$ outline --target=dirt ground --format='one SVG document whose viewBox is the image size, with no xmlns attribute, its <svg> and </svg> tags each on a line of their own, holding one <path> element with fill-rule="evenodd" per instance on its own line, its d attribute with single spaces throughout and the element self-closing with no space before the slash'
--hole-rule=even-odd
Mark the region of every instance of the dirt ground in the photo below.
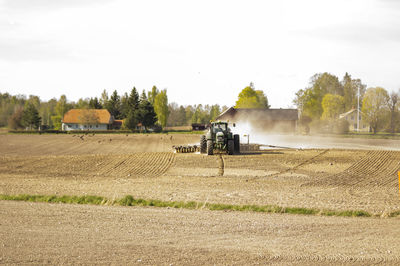
<svg viewBox="0 0 400 266">
<path fill-rule="evenodd" d="M 170 134 L 164 135 L 11 135 L 0 135 L 0 194 L 99 195 L 111 198 L 120 198 L 126 195 L 148 199 L 193 201 L 214 203 L 274 205 L 339 210 L 366 210 L 383 218 L 351 218 L 218 212 L 137 208 L 104 207 L 0 202 L 0 232 L 3 246 L 0 263 L 77 263 L 81 257 L 83 263 L 138 263 L 152 264 L 161 262 L 183 264 L 266 263 L 338 263 L 351 261 L 371 263 L 378 262 L 395 264 L 399 262 L 399 240 L 391 239 L 400 224 L 398 218 L 386 219 L 387 214 L 400 209 L 399 187 L 397 173 L 400 169 L 400 151 L 396 151 L 400 141 L 376 140 L 353 140 L 356 149 L 344 149 L 350 141 L 327 139 L 325 143 L 330 148 L 292 149 L 273 149 L 231 156 L 223 155 L 177 154 L 172 152 L 172 145 L 198 143 L 199 135 Z M 128 235 L 127 230 L 136 222 L 138 227 Z M 294 144 L 298 136 L 286 142 Z M 17 222 L 13 228 L 11 221 L 12 216 Z M 243 220 L 245 227 L 237 227 Z M 34 252 L 43 247 L 42 253 Z M 51 225 L 56 218 L 58 224 Z M 70 229 L 75 233 L 66 234 Z M 96 236 L 96 230 L 102 233 Z"/>
<path fill-rule="evenodd" d="M 198 265 L 227 264 L 247 265 L 252 264 L 275 264 L 279 265 L 298 264 L 340 264 L 352 262 L 361 265 L 381 263 L 387 265 L 399 264 L 400 244 L 400 232 L 399 221 L 395 219 L 371 219 L 286 215 L 279 215 L 239 212 L 221 212 L 201 210 L 181 210 L 177 209 L 121 207 L 12 202 L 3 202 L 0 205 L 0 264 L 133 264 L 156 265 L 181 265 L 194 264 Z"/>
</svg>

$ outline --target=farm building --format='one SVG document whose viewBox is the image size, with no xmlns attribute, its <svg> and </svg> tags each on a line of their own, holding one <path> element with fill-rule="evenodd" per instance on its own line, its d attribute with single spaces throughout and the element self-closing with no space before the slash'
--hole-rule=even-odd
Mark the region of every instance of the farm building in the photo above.
<svg viewBox="0 0 400 266">
<path fill-rule="evenodd" d="M 207 128 L 207 124 L 196 123 L 192 123 L 192 130 L 195 131 L 201 131 L 206 129 Z"/>
<path fill-rule="evenodd" d="M 357 109 L 351 109 L 351 110 L 345 113 L 339 115 L 339 119 L 343 119 L 349 122 L 349 130 L 352 131 L 357 131 Z M 359 124 L 359 131 L 362 132 L 371 132 L 371 129 L 368 123 L 364 121 L 360 111 Z"/>
<path fill-rule="evenodd" d="M 62 120 L 62 130 L 68 131 L 71 130 L 106 130 L 111 129 L 114 122 L 113 116 L 105 109 L 71 109 L 65 114 Z"/>
<path fill-rule="evenodd" d="M 298 109 L 274 109 L 254 108 L 256 109 L 238 108 L 231 107 L 225 111 L 218 116 L 215 120 L 221 120 L 239 124 L 247 123 L 251 124 L 253 130 L 275 132 L 283 132 L 292 133 L 296 131 L 297 124 L 298 118 Z"/>
</svg>

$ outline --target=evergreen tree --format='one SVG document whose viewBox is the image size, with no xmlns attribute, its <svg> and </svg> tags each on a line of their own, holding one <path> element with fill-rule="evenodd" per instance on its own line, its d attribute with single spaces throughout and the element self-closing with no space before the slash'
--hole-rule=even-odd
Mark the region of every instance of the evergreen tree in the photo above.
<svg viewBox="0 0 400 266">
<path fill-rule="evenodd" d="M 37 129 L 40 125 L 41 119 L 37 110 L 33 103 L 29 102 L 27 102 L 22 115 L 22 122 L 25 127 L 29 127 L 29 129 Z"/>
<path fill-rule="evenodd" d="M 103 107 L 101 103 L 100 102 L 97 97 L 93 98 L 90 98 L 89 103 L 89 108 L 92 109 L 102 109 Z"/>
<path fill-rule="evenodd" d="M 125 119 L 127 117 L 129 109 L 128 101 L 129 97 L 127 93 L 125 92 L 121 97 L 121 119 Z"/>
<path fill-rule="evenodd" d="M 128 99 L 128 105 L 130 109 L 132 109 L 137 110 L 139 106 L 139 95 L 135 87 L 132 88 L 134 89 L 132 89 Z"/>
<path fill-rule="evenodd" d="M 139 121 L 145 128 L 146 131 L 148 127 L 153 127 L 157 120 L 157 116 L 154 110 L 154 109 L 153 105 L 149 102 L 144 91 L 143 92 L 140 100 L 138 113 Z"/>
<path fill-rule="evenodd" d="M 138 93 L 135 87 L 134 86 L 127 100 L 126 118 L 124 122 L 125 126 L 126 127 L 132 130 L 135 130 L 139 121 L 139 111 L 138 113 L 139 105 L 139 98 Z"/>
<path fill-rule="evenodd" d="M 120 97 L 115 89 L 114 91 L 106 105 L 106 108 L 115 119 L 121 119 L 121 104 Z"/>
</svg>

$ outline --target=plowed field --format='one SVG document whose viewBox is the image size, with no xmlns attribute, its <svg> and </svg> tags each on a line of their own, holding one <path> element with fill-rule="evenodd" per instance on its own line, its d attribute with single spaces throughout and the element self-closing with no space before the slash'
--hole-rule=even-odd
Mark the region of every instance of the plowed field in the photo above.
<svg viewBox="0 0 400 266">
<path fill-rule="evenodd" d="M 366 149 L 343 149 L 343 145 L 320 149 L 274 149 L 232 156 L 222 155 L 208 156 L 197 154 L 176 154 L 172 152 L 171 145 L 198 143 L 199 135 L 149 135 L 0 135 L 0 194 L 91 195 L 105 196 L 109 198 L 120 198 L 128 194 L 138 198 L 183 201 L 236 204 L 278 205 L 284 207 L 299 207 L 338 210 L 362 210 L 385 218 L 390 213 L 400 209 L 399 189 L 397 173 L 400 169 L 400 151 L 379 149 L 381 140 L 376 147 L 370 139 L 365 143 L 358 141 L 357 147 L 366 147 Z M 154 231 L 154 238 L 141 236 L 137 231 L 132 237 L 140 242 L 135 248 L 139 253 L 144 248 L 153 248 L 162 252 L 178 252 L 176 260 L 168 256 L 170 262 L 242 263 L 248 258 L 255 263 L 264 262 L 283 264 L 290 263 L 316 263 L 357 261 L 394 263 L 399 261 L 398 253 L 388 253 L 388 243 L 383 240 L 382 245 L 372 248 L 360 238 L 346 238 L 352 245 L 326 252 L 331 244 L 323 241 L 323 237 L 312 234 L 308 236 L 316 245 L 309 249 L 289 251 L 302 237 L 288 233 L 287 239 L 293 242 L 276 249 L 271 243 L 261 248 L 263 241 L 281 242 L 284 238 L 260 236 L 253 246 L 250 241 L 244 250 L 238 245 L 252 228 L 247 226 L 238 234 L 230 230 L 219 237 L 231 240 L 218 241 L 208 234 L 196 246 L 186 238 L 186 246 L 172 244 L 175 240 L 162 240 L 161 231 Z M 341 223 L 357 224 L 360 219 L 367 219 L 371 224 L 369 233 L 380 235 L 373 228 L 386 219 L 372 218 L 323 218 L 317 229 L 300 226 L 303 218 L 293 215 L 289 224 L 287 215 L 277 215 L 280 225 L 294 227 L 299 226 L 305 233 L 320 229 L 322 234 L 326 233 L 324 225 L 325 221 L 333 221 L 338 228 Z M 29 251 L 15 251 L 17 241 L 8 248 L 0 250 L 0 262 L 12 263 L 29 262 L 21 258 Z M 23 203 L 1 203 L 0 220 L 12 214 L 17 218 L 28 207 L 9 207 Z M 22 226 L 5 234 L 5 223 L 0 223 L 2 237 L 11 240 L 19 234 L 22 239 L 26 229 Z M 49 250 L 40 259 L 31 261 L 42 264 L 47 254 L 50 258 L 49 263 L 68 262 Z M 56 210 L 62 205 L 52 205 L 50 209 L 38 213 L 37 222 L 48 217 L 46 213 Z M 174 221 L 170 226 L 180 228 L 180 223 L 176 211 L 171 212 L 165 211 Z M 221 260 L 205 260 L 206 256 L 219 256 L 227 250 L 228 256 Z M 392 218 L 391 222 L 384 225 L 394 229 L 400 226 L 398 218 Z M 198 260 L 191 260 L 180 252 L 193 252 Z M 229 217 L 221 212 L 215 218 L 223 223 Z M 51 247 L 38 235 L 32 235 L 46 247 Z M 243 252 L 239 257 L 229 252 L 238 248 Z M 96 263 L 95 257 L 86 258 L 85 263 Z M 39 231 L 46 228 L 39 225 L 29 224 Z M 71 213 L 72 217 L 81 208 L 87 207 L 77 206 Z M 150 247 L 145 243 L 145 239 L 154 239 Z M 250 221 L 256 218 L 249 214 L 243 214 Z M 213 246 L 206 245 L 207 237 L 213 241 Z M 154 252 L 147 251 L 144 256 L 156 256 Z M 256 214 L 257 217 L 272 218 L 266 214 Z M 331 241 L 343 241 L 331 234 Z M 108 261 L 123 263 L 128 261 L 120 259 Z M 400 246 L 400 240 L 394 240 L 393 246 Z M 147 263 L 160 262 L 161 257 Z M 399 146 L 398 141 L 393 141 L 393 147 Z M 255 253 L 268 260 L 260 260 Z M 321 217 L 309 217 L 310 221 Z M 116 245 L 114 239 L 108 245 Z M 148 211 L 138 208 L 139 213 Z M 60 252 L 69 255 L 75 252 Z M 94 241 L 105 240 L 101 237 Z M 73 241 L 66 236 L 66 241 Z M 123 214 L 127 209 L 121 208 Z"/>
</svg>

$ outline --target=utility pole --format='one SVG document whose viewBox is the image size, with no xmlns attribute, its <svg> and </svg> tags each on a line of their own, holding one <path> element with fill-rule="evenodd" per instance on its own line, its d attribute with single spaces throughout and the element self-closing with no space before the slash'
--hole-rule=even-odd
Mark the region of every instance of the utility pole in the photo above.
<svg viewBox="0 0 400 266">
<path fill-rule="evenodd" d="M 360 88 L 358 85 L 358 98 L 357 113 L 357 132 L 359 132 L 359 128 L 360 108 L 359 104 L 361 103 L 359 103 L 360 97 Z"/>
</svg>

